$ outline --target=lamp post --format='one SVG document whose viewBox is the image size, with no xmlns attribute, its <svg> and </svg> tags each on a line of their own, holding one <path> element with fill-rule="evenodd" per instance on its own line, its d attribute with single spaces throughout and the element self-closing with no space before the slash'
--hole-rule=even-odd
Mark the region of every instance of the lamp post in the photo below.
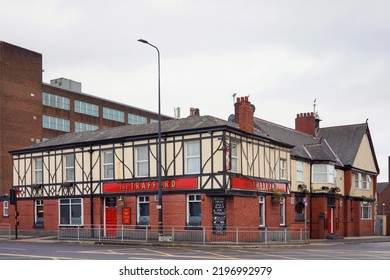
<svg viewBox="0 0 390 280">
<path fill-rule="evenodd" d="M 157 153 L 157 166 L 158 188 L 158 203 L 157 207 L 158 211 L 158 228 L 159 240 L 163 233 L 163 226 L 162 203 L 162 177 L 161 154 L 161 109 L 160 86 L 160 52 L 158 48 L 154 45 L 149 43 L 148 41 L 143 39 L 139 39 L 138 41 L 142 43 L 146 44 L 156 49 L 157 50 L 158 60 L 158 130 Z"/>
<path fill-rule="evenodd" d="M 382 215 L 385 215 L 385 205 L 387 204 L 383 203 L 382 206 L 383 210 L 382 211 Z"/>
</svg>

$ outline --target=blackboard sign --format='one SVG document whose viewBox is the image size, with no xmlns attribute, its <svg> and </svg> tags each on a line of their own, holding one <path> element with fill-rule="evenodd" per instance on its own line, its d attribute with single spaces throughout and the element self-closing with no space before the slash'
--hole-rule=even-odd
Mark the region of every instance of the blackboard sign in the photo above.
<svg viewBox="0 0 390 280">
<path fill-rule="evenodd" d="M 213 197 L 213 213 L 212 217 L 213 221 L 212 220 L 213 226 L 213 233 L 216 234 L 225 234 L 226 232 L 226 198 L 224 197 Z"/>
</svg>

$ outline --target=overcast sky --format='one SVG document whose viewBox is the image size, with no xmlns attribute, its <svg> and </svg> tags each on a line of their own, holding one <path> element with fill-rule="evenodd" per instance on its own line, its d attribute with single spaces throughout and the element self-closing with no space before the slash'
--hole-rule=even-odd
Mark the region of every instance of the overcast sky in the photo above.
<svg viewBox="0 0 390 280">
<path fill-rule="evenodd" d="M 212 115 L 226 120 L 234 111 L 232 95 L 247 96 L 256 107 L 255 116 L 292 128 L 297 113 L 313 111 L 313 103 L 315 99 L 323 127 L 368 122 L 381 171 L 378 181 L 388 181 L 388 157 L 390 153 L 390 1 L 386 0 L 335 0 L 317 1 L 309 0 L 238 0 L 146 1 L 126 0 L 94 1 L 54 0 L 50 1 L 0 0 L 0 39 L 43 54 L 43 81 L 49 83 L 51 79 L 63 77 L 81 82 L 83 92 L 153 111 L 157 111 L 157 51 L 149 46 L 136 41 L 142 37 L 159 48 L 161 53 L 161 82 L 162 114 L 173 116 L 175 107 L 181 107 L 181 117 L 188 116 L 190 107 L 198 107 L 202 115 Z"/>
</svg>

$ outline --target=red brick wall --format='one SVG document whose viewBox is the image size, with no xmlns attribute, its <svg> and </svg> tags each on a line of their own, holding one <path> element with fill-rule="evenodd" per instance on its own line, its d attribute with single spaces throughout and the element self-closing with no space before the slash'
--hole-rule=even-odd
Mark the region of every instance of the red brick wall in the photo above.
<svg viewBox="0 0 390 280">
<path fill-rule="evenodd" d="M 311 113 L 305 113 L 297 114 L 297 116 L 295 120 L 295 129 L 301 132 L 311 135 L 315 136 L 315 116 L 313 112 L 309 112 Z"/>
<path fill-rule="evenodd" d="M 7 194 L 12 184 L 12 162 L 11 157 L 8 151 L 31 145 L 35 143 L 35 139 L 42 139 L 42 134 L 40 118 L 41 110 L 42 59 L 42 55 L 4 42 L 0 42 L 0 146 L 0 194 Z"/>
</svg>

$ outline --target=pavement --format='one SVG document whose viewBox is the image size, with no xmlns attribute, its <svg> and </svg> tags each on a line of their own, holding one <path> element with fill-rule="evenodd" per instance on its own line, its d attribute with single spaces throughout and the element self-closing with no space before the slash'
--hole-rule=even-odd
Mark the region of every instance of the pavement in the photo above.
<svg viewBox="0 0 390 280">
<path fill-rule="evenodd" d="M 309 244 L 276 244 L 279 246 L 288 246 L 286 247 L 295 246 L 329 246 L 341 244 L 350 244 L 367 243 L 390 242 L 390 236 L 362 236 L 360 237 L 347 237 L 336 239 L 314 239 L 310 240 Z M 51 243 L 70 242 L 79 243 L 79 241 L 65 240 L 59 240 L 57 236 L 48 236 L 42 237 L 32 236 L 28 236 L 20 235 L 16 240 L 14 236 L 7 240 L 18 242 L 23 242 L 46 243 Z M 215 246 L 215 244 L 208 244 L 204 245 L 200 244 L 181 244 L 163 243 L 153 244 L 147 243 L 141 242 L 143 243 L 130 243 L 136 245 L 164 245 L 168 246 L 172 245 L 191 246 Z M 108 240 L 106 241 L 98 242 L 92 241 L 80 242 L 95 244 L 93 243 L 105 244 L 103 243 L 112 244 L 131 244 L 129 243 L 120 243 L 113 241 Z M 247 245 L 255 247 L 267 246 L 271 247 L 275 245 L 269 244 L 245 244 Z M 238 245 L 239 248 L 242 245 Z"/>
</svg>

